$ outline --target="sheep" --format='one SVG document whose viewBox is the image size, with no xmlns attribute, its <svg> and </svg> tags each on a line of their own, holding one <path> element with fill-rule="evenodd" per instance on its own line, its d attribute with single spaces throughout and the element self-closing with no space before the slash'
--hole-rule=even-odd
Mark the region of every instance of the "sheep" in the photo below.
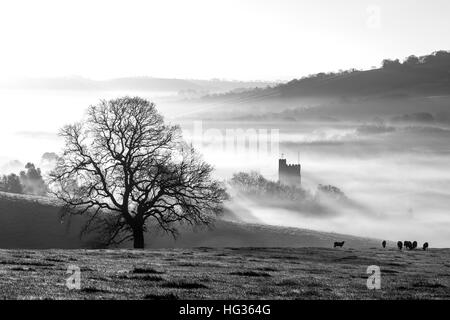
<svg viewBox="0 0 450 320">
<path fill-rule="evenodd" d="M 334 244 L 334 248 L 339 247 L 343 248 L 342 247 L 344 246 L 345 242 L 346 241 L 341 241 L 343 242 L 335 242 Z"/>
<path fill-rule="evenodd" d="M 428 242 L 425 242 L 423 245 L 423 250 L 426 251 L 427 250 L 429 246 Z"/>
</svg>

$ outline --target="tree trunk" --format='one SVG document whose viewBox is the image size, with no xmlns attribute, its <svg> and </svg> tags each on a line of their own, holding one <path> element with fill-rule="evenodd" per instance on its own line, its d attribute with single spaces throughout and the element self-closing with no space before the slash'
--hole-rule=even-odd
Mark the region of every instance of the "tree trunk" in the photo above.
<svg viewBox="0 0 450 320">
<path fill-rule="evenodd" d="M 142 228 L 135 228 L 133 231 L 134 248 L 137 249 L 144 249 L 144 233 Z"/>
</svg>

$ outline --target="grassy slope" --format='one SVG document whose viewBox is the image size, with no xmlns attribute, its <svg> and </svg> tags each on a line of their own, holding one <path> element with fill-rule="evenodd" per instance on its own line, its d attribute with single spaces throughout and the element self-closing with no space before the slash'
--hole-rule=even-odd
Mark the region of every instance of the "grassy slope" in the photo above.
<svg viewBox="0 0 450 320">
<path fill-rule="evenodd" d="M 219 220 L 212 229 L 202 229 L 194 232 L 189 228 L 181 228 L 181 235 L 176 241 L 170 236 L 151 232 L 146 237 L 147 248 L 187 248 L 203 246 L 214 247 L 329 247 L 336 241 L 345 241 L 349 246 L 357 248 L 366 248 L 379 245 L 380 241 L 376 240 L 295 228 L 288 228 L 239 223 Z M 0 193 L 0 248 L 10 249 L 14 248 L 41 249 L 48 249 L 53 248 L 66 249 L 87 248 L 95 246 L 92 240 L 95 236 L 80 240 L 79 234 L 83 221 L 79 216 L 61 223 L 59 208 L 47 198 L 15 195 Z M 130 242 L 123 247 L 130 247 Z"/>
<path fill-rule="evenodd" d="M 400 252 L 395 249 L 326 249 L 322 248 L 276 249 L 220 249 L 200 248 L 198 249 L 154 250 L 139 251 L 129 250 L 72 251 L 64 250 L 38 251 L 24 250 L 0 250 L 0 285 L 2 289 L 0 298 L 8 299 L 206 299 L 409 299 L 450 298 L 450 249 Z M 65 287 L 66 271 L 69 264 L 77 265 L 82 269 L 82 291 L 70 291 Z M 366 270 L 369 265 L 381 266 L 382 290 L 374 292 L 366 288 L 367 275 Z"/>
<path fill-rule="evenodd" d="M 218 220 L 212 229 L 205 229 L 193 232 L 190 228 L 182 231 L 180 236 L 175 240 L 168 236 L 160 235 L 147 236 L 146 240 L 149 248 L 186 248 L 203 246 L 206 247 L 292 247 L 296 248 L 301 247 L 323 247 L 330 248 L 335 241 L 345 241 L 347 245 L 356 248 L 362 248 L 377 247 L 381 245 L 381 240 L 372 239 L 347 235 L 310 230 L 306 229 L 281 227 L 265 225 L 233 222 L 230 221 Z"/>
<path fill-rule="evenodd" d="M 347 240 L 346 249 L 312 248 L 210 249 L 172 249 L 139 251 L 127 250 L 101 250 L 97 251 L 77 250 L 0 250 L 0 284 L 2 288 L 0 299 L 176 299 L 180 298 L 197 299 L 207 298 L 220 299 L 236 298 L 255 299 L 293 299 L 428 298 L 450 298 L 450 250 L 444 249 L 426 251 L 400 252 L 393 248 L 380 250 L 378 241 L 354 237 L 293 228 L 284 228 L 219 221 L 214 230 L 193 232 L 184 231 L 178 243 L 166 237 L 151 236 L 147 239 L 153 247 L 186 247 L 205 246 L 214 247 L 243 246 L 294 247 L 317 246 L 329 247 L 334 240 Z M 82 222 L 76 220 L 69 224 L 59 222 L 59 209 L 48 199 L 0 194 L 0 246 L 21 248 L 40 247 L 76 248 L 87 244 L 79 241 L 78 230 Z M 70 291 L 64 286 L 67 267 L 71 264 L 79 265 L 82 271 L 82 291 Z M 369 265 L 380 265 L 382 272 L 382 291 L 372 292 L 366 289 L 366 270 Z"/>
<path fill-rule="evenodd" d="M 62 222 L 60 210 L 52 201 L 47 198 L 0 193 L 0 248 L 34 248 L 38 249 L 47 248 L 58 248 L 71 249 L 91 246 L 92 243 L 90 238 L 80 240 L 79 233 L 84 222 L 78 217 Z"/>
</svg>

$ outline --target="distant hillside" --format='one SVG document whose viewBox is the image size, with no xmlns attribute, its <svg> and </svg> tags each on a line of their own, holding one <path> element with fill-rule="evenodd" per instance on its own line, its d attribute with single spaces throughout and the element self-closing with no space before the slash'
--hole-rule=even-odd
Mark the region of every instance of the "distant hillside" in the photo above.
<svg viewBox="0 0 450 320">
<path fill-rule="evenodd" d="M 115 91 L 124 90 L 140 92 L 146 91 L 157 92 L 196 92 L 204 94 L 211 92 L 225 92 L 240 89 L 245 89 L 259 87 L 265 87 L 275 83 L 254 81 L 232 81 L 216 79 L 206 80 L 184 79 L 173 79 L 146 77 L 130 77 L 99 81 L 81 77 L 62 77 L 58 78 L 34 78 L 18 79 L 5 83 L 1 83 L 0 87 L 9 89 L 36 90 L 64 90 L 87 91 Z"/>
<path fill-rule="evenodd" d="M 60 216 L 60 210 L 55 202 L 47 198 L 0 193 L 0 249 L 16 248 L 43 249 L 55 248 L 64 249 L 87 248 L 99 247 L 99 243 L 94 235 L 84 239 L 80 239 L 79 235 L 84 219 L 78 216 L 61 223 Z M 359 237 L 294 228 L 289 228 L 234 222 L 223 220 L 219 220 L 212 229 L 200 229 L 194 232 L 189 228 L 182 228 L 180 236 L 176 241 L 168 235 L 152 232 L 146 235 L 147 248 L 167 248 L 218 247 L 330 247 L 334 241 L 346 241 L 349 247 L 360 248 L 379 246 L 379 241 Z M 131 244 L 125 244 L 121 247 L 131 247 Z"/>
<path fill-rule="evenodd" d="M 402 62 L 398 60 L 384 60 L 382 68 L 362 71 L 352 70 L 335 73 L 321 73 L 299 79 L 295 79 L 287 83 L 264 89 L 249 90 L 244 92 L 207 96 L 204 100 L 228 100 L 232 103 L 235 99 L 251 101 L 260 100 L 318 97 L 358 97 L 375 96 L 382 97 L 412 95 L 445 95 L 450 94 L 450 51 L 439 51 L 432 54 L 420 57 L 410 56 Z"/>
</svg>

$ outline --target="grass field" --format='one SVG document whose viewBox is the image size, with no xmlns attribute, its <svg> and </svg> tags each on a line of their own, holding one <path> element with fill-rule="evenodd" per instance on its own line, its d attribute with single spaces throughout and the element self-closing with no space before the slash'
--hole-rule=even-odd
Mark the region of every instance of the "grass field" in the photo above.
<svg viewBox="0 0 450 320">
<path fill-rule="evenodd" d="M 0 250 L 0 298 L 5 299 L 192 299 L 437 299 L 450 298 L 450 249 L 434 249 L 425 252 L 421 250 L 401 252 L 395 249 L 372 248 L 368 249 L 284 248 L 225 249 L 197 248 L 199 249 L 143 250 Z M 366 288 L 367 275 L 366 270 L 369 265 L 381 266 L 381 291 L 371 291 Z M 78 265 L 81 269 L 81 290 L 70 290 L 65 287 L 68 265 Z"/>
</svg>

